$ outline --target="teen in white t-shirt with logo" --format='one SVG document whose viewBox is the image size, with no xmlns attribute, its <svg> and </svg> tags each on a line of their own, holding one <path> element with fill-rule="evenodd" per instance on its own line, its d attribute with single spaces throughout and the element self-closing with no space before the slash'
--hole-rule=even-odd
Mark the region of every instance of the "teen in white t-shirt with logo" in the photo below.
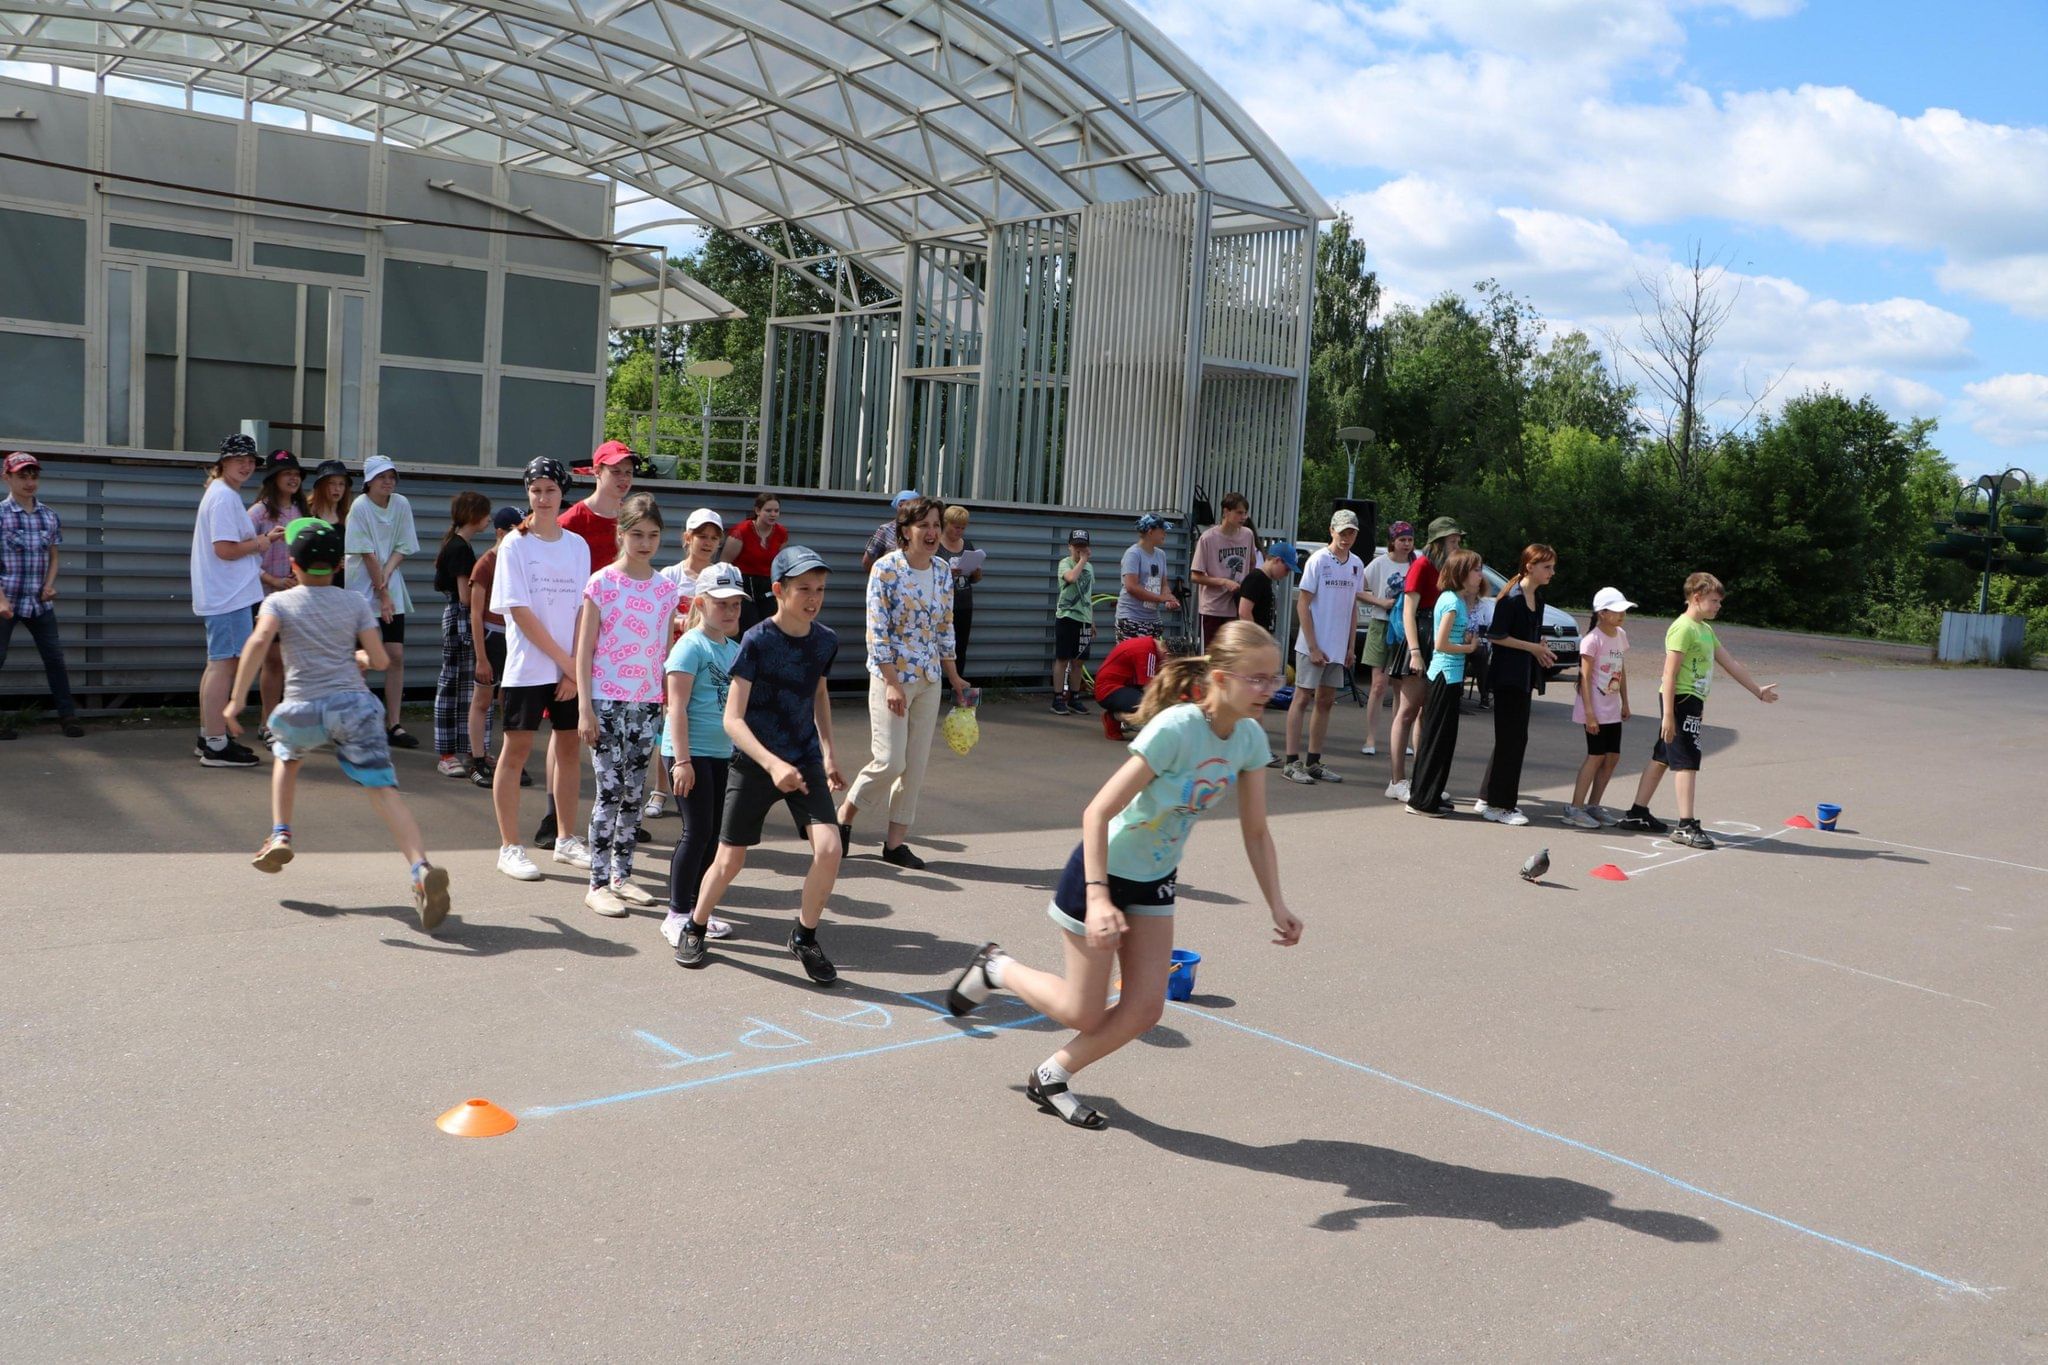
<svg viewBox="0 0 2048 1365">
<path fill-rule="evenodd" d="M 558 524 L 563 500 L 572 483 L 561 461 L 543 457 L 529 462 L 524 475 L 531 515 L 499 548 L 490 606 L 507 620 L 506 662 L 501 681 L 504 737 L 493 781 L 493 804 L 501 838 L 498 870 L 519 880 L 536 881 L 542 878 L 517 840 L 519 776 L 543 719 L 552 726 L 550 783 L 560 829 L 574 829 L 581 756 L 574 652 L 576 620 L 591 572 L 589 543 Z M 556 840 L 553 860 L 588 869 L 589 856 L 581 840 L 565 833 Z"/>
<path fill-rule="evenodd" d="M 1345 779 L 1322 764 L 1322 749 L 1337 691 L 1351 666 L 1356 600 L 1364 588 L 1364 563 L 1351 551 L 1361 526 L 1355 511 L 1340 509 L 1331 516 L 1329 545 L 1310 556 L 1295 597 L 1300 628 L 1295 644 L 1295 689 L 1286 724 L 1286 760 L 1282 775 L 1295 783 L 1341 782 Z M 1304 717 L 1309 719 L 1309 736 L 1306 762 L 1302 761 L 1301 734 Z"/>
</svg>

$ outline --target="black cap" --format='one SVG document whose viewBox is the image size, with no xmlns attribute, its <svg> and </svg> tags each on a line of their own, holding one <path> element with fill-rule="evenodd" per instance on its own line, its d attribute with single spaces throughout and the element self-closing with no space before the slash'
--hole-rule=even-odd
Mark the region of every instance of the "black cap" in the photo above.
<svg viewBox="0 0 2048 1365">
<path fill-rule="evenodd" d="M 226 437 L 220 442 L 218 454 L 220 459 L 238 456 L 256 458 L 259 454 L 253 437 L 240 433 L 235 433 Z"/>
<path fill-rule="evenodd" d="M 518 526 L 526 514 L 518 508 L 511 506 L 501 506 L 493 512 L 492 522 L 495 530 L 501 532 L 508 531 Z"/>
<path fill-rule="evenodd" d="M 315 518 L 304 518 L 294 522 L 288 530 L 297 532 L 289 535 L 289 553 L 294 564 L 308 571 L 332 571 L 340 565 L 344 556 L 345 542 L 340 528 Z"/>
</svg>

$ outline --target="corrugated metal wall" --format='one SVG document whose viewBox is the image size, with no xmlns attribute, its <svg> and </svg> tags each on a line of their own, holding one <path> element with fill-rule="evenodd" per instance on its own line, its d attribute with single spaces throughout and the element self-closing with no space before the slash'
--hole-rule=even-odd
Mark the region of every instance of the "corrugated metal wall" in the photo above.
<svg viewBox="0 0 2048 1365">
<path fill-rule="evenodd" d="M 43 499 L 63 518 L 64 534 L 57 609 L 73 687 L 86 709 L 195 693 L 203 662 L 203 630 L 190 607 L 189 560 L 194 514 L 206 480 L 202 469 L 178 462 L 44 455 Z M 976 620 L 967 673 L 977 683 L 1009 678 L 1026 687 L 1049 684 L 1055 572 L 1070 527 L 1087 527 L 1096 541 L 1099 591 L 1115 591 L 1117 559 L 1133 537 L 1127 518 L 1049 508 L 974 507 L 968 537 L 990 556 L 976 599 Z M 870 532 L 889 512 L 883 497 L 783 491 L 784 520 L 794 539 L 819 551 L 839 572 L 828 595 L 824 618 L 843 640 L 834 679 L 863 686 L 860 553 Z M 421 557 L 407 566 L 406 580 L 419 610 L 409 625 L 407 687 L 418 697 L 430 696 L 439 671 L 439 598 L 432 590 L 432 559 L 447 522 L 448 499 L 463 489 L 478 489 L 501 503 L 524 503 L 516 475 L 480 472 L 402 469 L 400 491 L 410 498 L 422 544 Z M 733 525 L 748 512 L 752 496 L 731 487 L 651 481 L 669 524 L 661 564 L 676 560 L 683 518 L 695 506 L 710 505 Z M 17 627 L 0 681 L 0 704 L 15 707 L 47 696 L 38 656 L 25 631 Z M 1166 547 L 1177 577 L 1186 574 L 1187 542 L 1182 528 Z M 1110 633 L 1112 609 L 1103 607 L 1097 621 L 1105 641 Z"/>
</svg>

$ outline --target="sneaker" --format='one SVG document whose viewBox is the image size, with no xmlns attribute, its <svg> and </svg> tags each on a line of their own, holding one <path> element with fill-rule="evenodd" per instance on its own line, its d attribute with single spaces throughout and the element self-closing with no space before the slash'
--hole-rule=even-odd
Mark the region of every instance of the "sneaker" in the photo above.
<svg viewBox="0 0 2048 1365">
<path fill-rule="evenodd" d="M 1390 782 L 1385 790 L 1385 798 L 1405 802 L 1411 794 L 1409 780 L 1404 779 L 1397 781 Z"/>
<path fill-rule="evenodd" d="M 1506 826 L 1515 827 L 1525 826 L 1530 823 L 1529 818 L 1517 808 L 1502 809 L 1493 807 L 1487 818 Z"/>
<path fill-rule="evenodd" d="M 1662 835 L 1670 833 L 1670 827 L 1647 811 L 1633 808 L 1616 823 L 1618 828 L 1631 832 L 1640 832 Z"/>
<path fill-rule="evenodd" d="M 572 865 L 587 870 L 591 865 L 591 858 L 588 848 L 581 839 L 573 835 L 564 835 L 555 841 L 551 856 L 555 862 Z"/>
<path fill-rule="evenodd" d="M 1697 822 L 1682 823 L 1669 836 L 1672 842 L 1705 851 L 1714 849 L 1718 846 L 1711 836 L 1701 828 Z"/>
<path fill-rule="evenodd" d="M 1378 751 L 1375 743 L 1369 742 L 1360 748 L 1359 753 L 1363 756 L 1376 756 Z"/>
<path fill-rule="evenodd" d="M 592 888 L 587 892 L 584 903 L 586 907 L 605 917 L 622 918 L 629 914 L 629 906 L 609 887 Z M 555 856 L 560 860 L 559 849 Z"/>
<path fill-rule="evenodd" d="M 733 933 L 733 925 L 712 915 L 708 920 L 705 929 L 705 937 L 712 939 L 723 939 L 731 937 Z"/>
<path fill-rule="evenodd" d="M 394 725 L 387 730 L 387 742 L 391 748 L 410 750 L 419 748 L 419 740 L 404 729 L 402 725 Z"/>
<path fill-rule="evenodd" d="M 1051 713 L 1059 715 L 1068 715 L 1072 714 L 1064 694 L 1056 693 L 1053 698 L 1050 707 Z"/>
<path fill-rule="evenodd" d="M 1602 822 L 1594 816 L 1585 808 L 1567 805 L 1561 816 L 1561 821 L 1569 826 L 1584 829 L 1599 829 Z"/>
<path fill-rule="evenodd" d="M 662 818 L 665 814 L 665 799 L 663 794 L 655 793 L 648 796 L 644 804 L 641 814 L 642 820 Z"/>
<path fill-rule="evenodd" d="M 470 776 L 469 764 L 459 756 L 451 756 L 437 760 L 437 772 L 442 776 L 457 779 L 464 779 Z"/>
<path fill-rule="evenodd" d="M 253 860 L 253 865 L 257 870 L 268 873 L 276 873 L 293 859 L 294 855 L 289 834 L 273 832 L 266 840 Z"/>
<path fill-rule="evenodd" d="M 1483 818 L 1491 820 L 1504 813 L 1489 805 L 1482 797 L 1473 802 L 1472 811 Z"/>
<path fill-rule="evenodd" d="M 1453 808 L 1447 803 L 1442 803 L 1432 809 L 1423 809 L 1404 802 L 1403 809 L 1409 813 L 1436 818 L 1443 818 L 1452 813 Z"/>
<path fill-rule="evenodd" d="M 442 923 L 450 908 L 448 872 L 444 869 L 428 864 L 422 873 L 413 880 L 414 903 L 422 931 L 430 933 Z"/>
<path fill-rule="evenodd" d="M 1278 770 L 1283 768 L 1283 761 L 1280 756 L 1276 755 L 1269 758 L 1266 768 Z"/>
<path fill-rule="evenodd" d="M 219 749 L 210 747 L 203 738 L 195 743 L 195 752 L 202 767 L 219 768 L 245 768 L 258 766 L 260 761 L 255 753 L 230 739 Z"/>
<path fill-rule="evenodd" d="M 1608 827 L 1618 825 L 1622 818 L 1622 814 L 1600 805 L 1589 805 L 1584 808 L 1584 812 L 1595 820 L 1599 826 Z"/>
<path fill-rule="evenodd" d="M 1415 748 L 1411 745 L 1406 747 L 1405 752 L 1406 756 L 1411 758 L 1415 756 L 1416 752 Z"/>
<path fill-rule="evenodd" d="M 838 823 L 838 829 L 841 841 L 841 848 L 842 856 L 850 854 L 852 838 L 852 823 L 843 821 Z"/>
<path fill-rule="evenodd" d="M 533 841 L 537 847 L 550 850 L 554 847 L 558 831 L 557 816 L 551 812 L 544 816 L 535 833 Z"/>
<path fill-rule="evenodd" d="M 486 760 L 477 760 L 472 766 L 468 779 L 472 785 L 484 790 L 491 790 L 494 780 L 494 766 Z"/>
<path fill-rule="evenodd" d="M 653 908 L 660 903 L 657 898 L 641 887 L 628 881 L 620 880 L 612 883 L 610 888 L 615 896 L 630 906 L 640 908 Z"/>
<path fill-rule="evenodd" d="M 508 876 L 521 881 L 532 882 L 542 880 L 543 875 L 530 859 L 522 846 L 513 844 L 502 846 L 497 861 L 497 870 Z"/>
<path fill-rule="evenodd" d="M 807 943 L 798 940 L 793 928 L 785 946 L 792 956 L 796 957 L 812 981 L 820 985 L 831 985 L 839 979 L 836 969 L 825 955 L 814 937 Z"/>
<path fill-rule="evenodd" d="M 534 782 L 530 774 L 522 768 L 519 777 L 519 786 L 522 788 L 529 788 L 533 786 Z"/>
<path fill-rule="evenodd" d="M 679 928 L 678 937 L 675 942 L 674 960 L 679 965 L 692 968 L 701 967 L 707 958 L 704 929 L 687 916 L 681 916 L 683 923 Z"/>
<path fill-rule="evenodd" d="M 84 727 L 74 718 L 66 717 L 60 719 L 60 731 L 66 738 L 82 738 L 86 734 Z"/>
<path fill-rule="evenodd" d="M 1312 785 L 1316 780 L 1305 765 L 1298 760 L 1284 766 L 1282 772 L 1283 777 L 1289 781 L 1305 785 Z"/>
<path fill-rule="evenodd" d="M 691 916 L 669 908 L 661 925 L 662 936 L 672 948 L 679 945 L 686 924 L 690 922 Z"/>
<path fill-rule="evenodd" d="M 1079 694 L 1070 694 L 1067 699 L 1068 709 L 1071 714 L 1079 716 L 1085 716 L 1091 714 L 1090 709 Z"/>
<path fill-rule="evenodd" d="M 1315 782 L 1341 784 L 1345 780 L 1343 776 L 1321 763 L 1316 763 L 1307 766 L 1306 771 Z"/>
<path fill-rule="evenodd" d="M 644 826 L 636 824 L 635 837 L 636 845 L 651 842 L 654 836 Z"/>
<path fill-rule="evenodd" d="M 923 870 L 927 864 L 903 843 L 893 847 L 884 847 L 881 857 L 884 862 L 908 870 Z"/>
</svg>

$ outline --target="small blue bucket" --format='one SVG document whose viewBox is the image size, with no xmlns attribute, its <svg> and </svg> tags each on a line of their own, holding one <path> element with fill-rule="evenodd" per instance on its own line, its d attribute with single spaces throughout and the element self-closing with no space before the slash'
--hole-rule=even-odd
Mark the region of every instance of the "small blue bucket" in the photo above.
<svg viewBox="0 0 2048 1365">
<path fill-rule="evenodd" d="M 1202 959 L 1200 954 L 1190 950 L 1174 949 L 1171 954 L 1172 966 L 1167 981 L 1166 995 L 1169 1000 L 1184 1001 L 1190 999 L 1194 990 L 1197 966 Z"/>
<path fill-rule="evenodd" d="M 1841 808 L 1838 804 L 1818 803 L 1817 808 L 1818 825 L 1820 829 L 1826 831 L 1834 831 L 1837 827 L 1837 822 L 1841 813 Z"/>
</svg>

